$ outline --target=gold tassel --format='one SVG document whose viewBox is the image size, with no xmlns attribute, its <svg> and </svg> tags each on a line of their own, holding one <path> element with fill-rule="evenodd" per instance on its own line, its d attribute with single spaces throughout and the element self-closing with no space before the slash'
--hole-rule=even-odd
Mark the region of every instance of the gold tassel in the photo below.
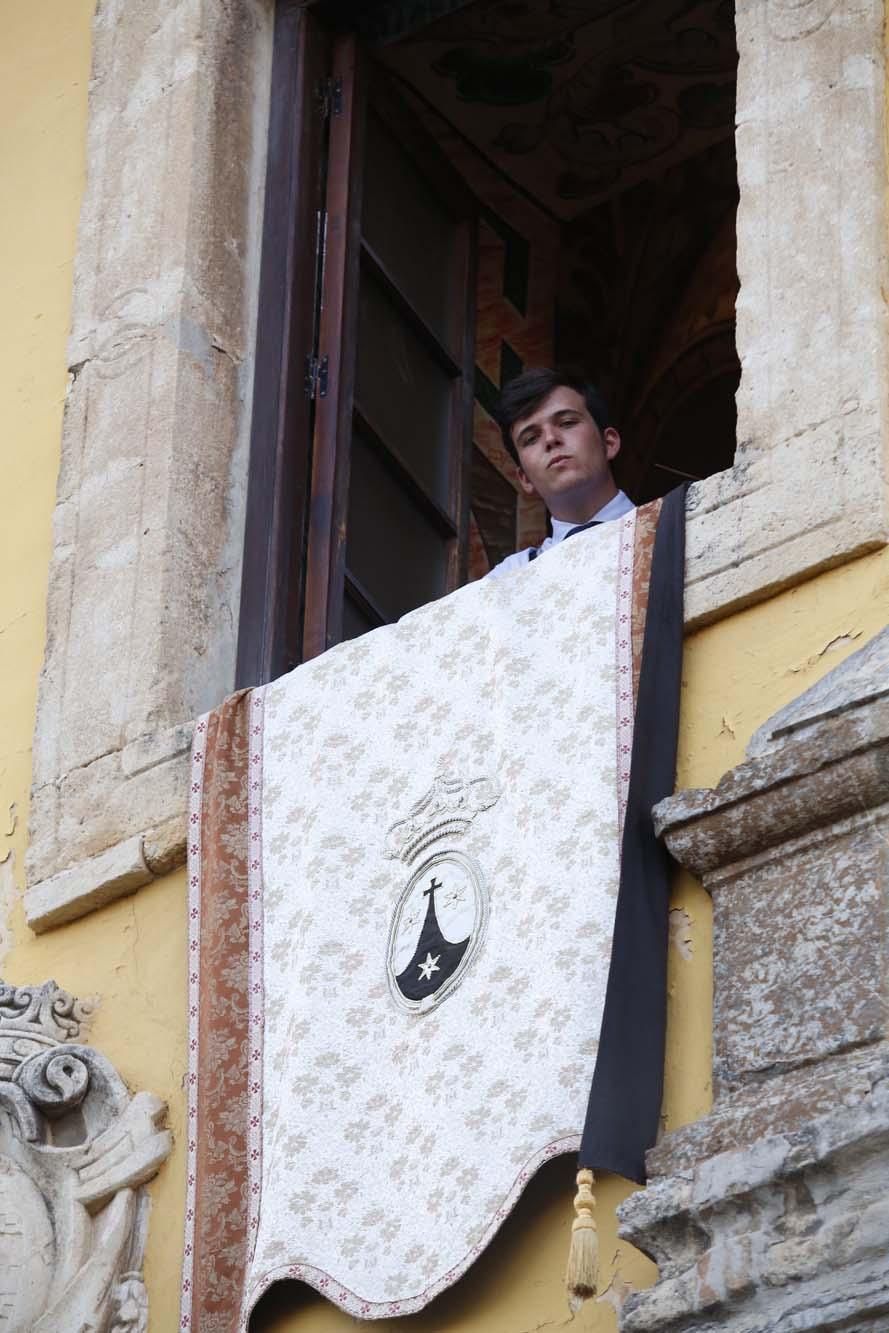
<svg viewBox="0 0 889 1333">
<path fill-rule="evenodd" d="M 577 1193 L 574 1199 L 575 1218 L 573 1222 L 570 1248 L 565 1280 L 571 1312 L 575 1314 L 584 1302 L 595 1295 L 597 1288 L 598 1264 L 598 1235 L 593 1213 L 596 1201 L 592 1189 L 594 1178 L 593 1171 L 585 1168 L 577 1172 Z"/>
</svg>

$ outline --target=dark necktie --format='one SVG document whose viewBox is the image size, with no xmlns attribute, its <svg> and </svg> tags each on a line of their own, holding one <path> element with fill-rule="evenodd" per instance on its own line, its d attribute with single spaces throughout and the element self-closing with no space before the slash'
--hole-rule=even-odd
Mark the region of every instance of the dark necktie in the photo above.
<svg viewBox="0 0 889 1333">
<path fill-rule="evenodd" d="M 592 519 L 581 525 L 577 525 L 569 530 L 562 539 L 563 541 L 578 533 L 586 530 L 594 526 L 601 525 L 602 520 Z M 532 548 L 529 552 L 529 562 L 535 560 L 538 554 L 538 548 Z"/>
<path fill-rule="evenodd" d="M 602 520 L 592 519 L 583 524 L 575 526 L 568 530 L 563 539 L 566 540 L 571 537 L 594 526 L 601 525 Z"/>
</svg>

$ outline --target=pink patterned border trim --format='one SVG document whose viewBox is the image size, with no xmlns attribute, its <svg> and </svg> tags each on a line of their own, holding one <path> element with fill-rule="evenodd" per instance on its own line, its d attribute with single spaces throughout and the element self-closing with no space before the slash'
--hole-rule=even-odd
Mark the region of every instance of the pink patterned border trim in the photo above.
<svg viewBox="0 0 889 1333">
<path fill-rule="evenodd" d="M 618 568 L 615 645 L 617 674 L 616 695 L 617 714 L 616 737 L 616 758 L 619 838 L 622 840 L 629 785 L 634 725 L 632 621 L 632 602 L 636 523 L 636 512 L 634 509 L 621 520 Z"/>
<path fill-rule="evenodd" d="M 187 867 L 188 887 L 188 1043 L 187 1088 L 187 1156 L 186 1197 L 180 1315 L 180 1329 L 190 1329 L 192 1309 L 197 1170 L 198 1064 L 198 1037 L 200 994 L 201 865 L 202 855 L 201 815 L 208 713 L 197 721 L 192 744 L 190 783 L 187 818 L 188 824 Z"/>
<path fill-rule="evenodd" d="M 248 1056 L 249 1061 L 247 1150 L 248 1154 L 248 1195 L 247 1272 L 252 1265 L 259 1228 L 262 1182 L 263 1061 L 264 1013 L 262 858 L 263 690 L 253 690 L 250 701 L 249 752 L 248 863 L 248 893 L 249 951 L 248 974 L 249 1005 Z M 240 1326 L 246 1333 L 252 1304 L 245 1291 Z"/>
<path fill-rule="evenodd" d="M 324 1271 L 307 1264 L 286 1265 L 270 1270 L 255 1281 L 251 1288 L 246 1307 L 247 1315 L 266 1290 L 278 1280 L 293 1279 L 304 1282 L 347 1313 L 360 1319 L 374 1319 L 408 1315 L 418 1312 L 459 1279 L 487 1247 L 514 1207 L 528 1182 L 544 1163 L 558 1156 L 579 1151 L 581 1135 L 566 1136 L 547 1145 L 532 1156 L 520 1170 L 503 1202 L 494 1215 L 481 1239 L 466 1256 L 419 1294 L 392 1302 L 375 1302 L 364 1299 L 342 1285 Z"/>
</svg>

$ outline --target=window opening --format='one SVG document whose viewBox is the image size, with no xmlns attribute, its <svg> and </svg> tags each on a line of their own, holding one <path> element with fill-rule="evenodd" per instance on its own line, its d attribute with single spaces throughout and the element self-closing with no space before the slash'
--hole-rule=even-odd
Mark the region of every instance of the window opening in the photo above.
<svg viewBox="0 0 889 1333">
<path fill-rule="evenodd" d="M 313 199 L 314 289 L 292 297 L 293 319 L 309 321 L 298 376 L 309 388 L 309 406 L 278 434 L 278 457 L 290 456 L 293 519 L 286 570 L 264 530 L 257 541 L 277 607 L 264 621 L 288 623 L 288 656 L 242 652 L 241 684 L 267 678 L 336 642 L 386 622 L 486 571 L 511 551 L 540 542 L 547 528 L 543 506 L 521 493 L 491 412 L 500 386 L 528 365 L 567 363 L 580 368 L 604 391 L 624 443 L 614 469 L 617 482 L 638 503 L 732 465 L 739 366 L 734 342 L 736 169 L 733 138 L 736 61 L 733 5 L 719 0 L 509 0 L 430 0 L 425 9 L 386 1 L 325 0 L 305 11 L 296 0 L 279 0 L 279 17 L 310 51 L 324 124 L 319 148 L 301 153 L 313 173 L 290 198 L 292 259 Z M 255 592 L 245 602 L 242 624 L 256 618 Z M 277 500 L 278 532 L 286 525 L 287 497 Z M 263 271 L 269 266 L 268 202 Z"/>
<path fill-rule="evenodd" d="M 733 5 L 722 0 L 652 0 L 644 6 L 612 0 L 478 0 L 378 50 L 378 56 L 480 201 L 473 475 L 471 576 L 479 576 L 506 554 L 505 533 L 513 529 L 512 550 L 541 540 L 546 516 L 519 493 L 490 413 L 498 388 L 525 366 L 558 363 L 580 367 L 603 390 L 624 443 L 614 469 L 618 483 L 639 503 L 665 493 L 681 480 L 702 478 L 732 465 L 735 441 L 735 395 L 741 373 L 734 342 L 736 167 L 733 136 L 737 56 Z M 490 468 L 510 486 L 491 488 Z"/>
</svg>

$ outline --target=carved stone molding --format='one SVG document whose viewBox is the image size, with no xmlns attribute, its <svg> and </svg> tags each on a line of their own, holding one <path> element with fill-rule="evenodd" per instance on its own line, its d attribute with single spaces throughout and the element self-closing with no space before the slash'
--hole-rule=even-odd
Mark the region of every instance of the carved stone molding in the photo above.
<svg viewBox="0 0 889 1333">
<path fill-rule="evenodd" d="M 71 382 L 65 412 L 47 607 L 48 629 L 35 735 L 26 914 L 37 931 L 69 919 L 142 885 L 183 859 L 188 750 L 193 719 L 232 690 L 234 681 L 270 74 L 273 0 L 160 0 L 147 6 L 116 0 L 98 0 L 93 29 L 86 182 L 78 235 L 69 359 Z"/>
<path fill-rule="evenodd" d="M 155 1175 L 171 1150 L 171 1135 L 161 1127 L 166 1111 L 165 1103 L 145 1092 L 132 1095 L 111 1064 L 98 1052 L 78 1040 L 89 1008 L 49 981 L 39 986 L 16 988 L 0 983 L 0 1319 L 5 1333 L 82 1333 L 86 1328 L 116 1333 L 147 1333 L 147 1298 L 141 1270 L 148 1223 L 148 1199 L 142 1186 Z"/>
<path fill-rule="evenodd" d="M 735 5 L 738 52 L 736 131 L 739 195 L 737 226 L 739 293 L 736 310 L 736 341 L 743 372 L 738 393 L 737 449 L 734 468 L 692 486 L 689 496 L 686 614 L 691 626 L 706 623 L 889 541 L 887 450 L 889 391 L 889 326 L 883 292 L 887 286 L 884 2 L 877 0 L 746 0 Z"/>
<path fill-rule="evenodd" d="M 659 805 L 654 819 L 658 834 L 665 834 L 672 854 L 712 888 L 740 875 L 746 868 L 745 857 L 760 858 L 769 850 L 799 837 L 816 836 L 818 830 L 883 806 L 889 797 L 889 697 L 863 703 L 853 712 L 825 719 L 812 736 L 801 736 L 779 751 L 749 760 L 727 773 L 714 790 L 686 790 Z"/>
<path fill-rule="evenodd" d="M 768 7 L 769 32 L 780 41 L 796 41 L 816 33 L 830 17 L 836 7 L 837 0 L 769 0 Z"/>
<path fill-rule="evenodd" d="M 759 729 L 745 760 L 712 790 L 681 792 L 658 805 L 655 820 L 675 857 L 700 876 L 714 898 L 714 1106 L 704 1119 L 667 1135 L 648 1156 L 653 1185 L 621 1208 L 624 1233 L 659 1262 L 661 1279 L 652 1291 L 633 1298 L 622 1327 L 631 1331 L 765 1333 L 773 1328 L 881 1330 L 889 1313 L 889 1269 L 885 1266 L 889 1187 L 889 1016 L 885 1002 L 889 961 L 889 628 Z"/>
</svg>

